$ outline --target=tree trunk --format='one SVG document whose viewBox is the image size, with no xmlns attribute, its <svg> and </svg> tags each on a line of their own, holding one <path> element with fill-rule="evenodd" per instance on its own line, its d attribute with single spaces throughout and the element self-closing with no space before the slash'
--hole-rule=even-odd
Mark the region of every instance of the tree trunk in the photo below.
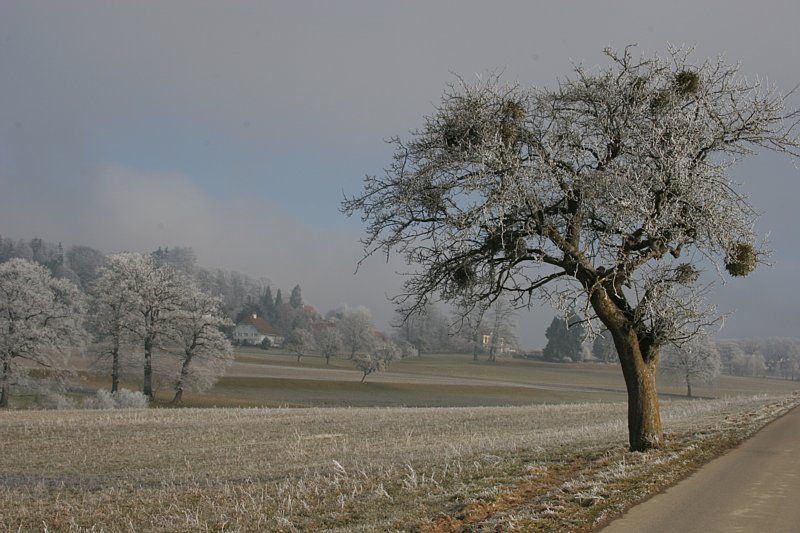
<svg viewBox="0 0 800 533">
<path fill-rule="evenodd" d="M 10 370 L 10 362 L 4 358 L 3 363 L 2 376 L 0 376 L 0 380 L 2 381 L 2 385 L 0 385 L 0 408 L 8 408 L 9 404 L 10 386 L 9 380 Z"/>
<path fill-rule="evenodd" d="M 120 375 L 120 367 L 119 352 L 116 347 L 112 352 L 112 373 L 111 371 L 112 383 L 111 392 L 113 393 L 118 391 L 119 387 Z"/>
<path fill-rule="evenodd" d="M 613 335 L 618 351 L 628 394 L 628 415 L 629 443 L 631 451 L 644 451 L 661 447 L 663 440 L 659 405 L 656 386 L 656 376 L 658 357 L 657 353 L 642 354 L 640 345 L 634 331 L 620 334 L 612 330 Z"/>
<path fill-rule="evenodd" d="M 152 383 L 152 337 L 146 336 L 144 343 L 144 354 L 145 360 L 144 360 L 143 393 L 148 399 L 153 400 L 154 397 Z"/>
<path fill-rule="evenodd" d="M 687 391 L 687 397 L 691 398 L 692 396 L 692 387 L 690 379 L 688 375 L 687 375 L 686 379 Z"/>
<path fill-rule="evenodd" d="M 620 359 L 628 396 L 628 416 L 629 444 L 631 451 L 645 451 L 662 447 L 663 438 L 656 384 L 656 376 L 659 358 L 658 347 L 644 346 L 636 330 L 620 308 L 612 302 L 606 290 L 595 290 L 590 297 L 592 306 L 600 319 L 606 326 L 611 334 Z"/>
<path fill-rule="evenodd" d="M 181 367 L 179 378 L 175 386 L 175 396 L 173 397 L 172 404 L 178 404 L 181 402 L 183 390 L 185 384 L 188 377 L 188 370 L 193 354 L 187 353 Z"/>
</svg>

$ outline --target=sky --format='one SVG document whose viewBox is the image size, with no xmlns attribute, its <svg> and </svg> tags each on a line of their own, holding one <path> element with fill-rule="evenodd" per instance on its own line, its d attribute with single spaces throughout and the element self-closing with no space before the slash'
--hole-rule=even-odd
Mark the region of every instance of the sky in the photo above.
<svg viewBox="0 0 800 533">
<path fill-rule="evenodd" d="M 361 250 L 362 223 L 338 212 L 343 195 L 358 194 L 365 174 L 378 174 L 389 164 L 392 150 L 384 139 L 419 128 L 455 75 L 471 79 L 495 70 L 525 85 L 552 86 L 578 63 L 591 67 L 603 61 L 602 50 L 636 43 L 643 54 L 663 53 L 669 44 L 694 46 L 697 60 L 723 55 L 749 78 L 764 77 L 787 93 L 800 82 L 800 3 L 794 0 L 544 2 L 524 1 L 208 1 L 3 0 L 0 4 L 0 236 L 93 246 L 105 252 L 151 251 L 161 246 L 192 246 L 201 266 L 239 271 L 267 279 L 286 292 L 299 282 L 306 300 L 324 312 L 343 304 L 368 306 L 384 328 L 394 313 L 386 297 L 399 293 L 404 266 L 398 258 L 371 258 L 355 273 Z M 796 202 L 800 199 L 800 171 L 793 161 L 766 153 L 743 162 L 733 173 L 762 215 L 756 231 L 769 237 L 773 266 L 718 286 L 713 297 L 721 312 L 733 312 L 719 336 L 796 336 L 800 306 L 796 273 L 800 264 L 800 234 L 797 230 Z M 556 312 L 545 305 L 518 314 L 519 335 L 525 347 L 543 347 L 545 329 Z M 795 94 L 788 99 L 791 108 L 800 105 Z"/>
</svg>

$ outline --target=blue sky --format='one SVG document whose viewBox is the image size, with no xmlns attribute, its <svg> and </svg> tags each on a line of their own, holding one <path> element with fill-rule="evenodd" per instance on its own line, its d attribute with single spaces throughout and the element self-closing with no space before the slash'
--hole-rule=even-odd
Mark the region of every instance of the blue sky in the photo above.
<svg viewBox="0 0 800 533">
<path fill-rule="evenodd" d="M 552 85 L 578 61 L 591 66 L 602 60 L 601 49 L 638 43 L 643 53 L 663 52 L 668 43 L 695 45 L 698 59 L 723 53 L 750 77 L 765 76 L 787 91 L 799 83 L 800 5 L 796 1 L 553 2 L 361 1 L 227 2 L 139 0 L 135 2 L 3 0 L 0 10 L 0 235 L 89 245 L 110 252 L 178 245 L 194 247 L 202 263 L 266 277 L 285 290 L 300 282 L 308 299 L 323 311 L 341 304 L 369 306 L 384 325 L 393 312 L 383 296 L 397 292 L 400 281 L 393 273 L 403 265 L 370 261 L 356 277 L 352 275 L 359 256 L 360 224 L 338 214 L 342 192 L 357 193 L 364 174 L 381 172 L 392 152 L 382 140 L 418 127 L 455 73 L 467 78 L 496 69 L 525 84 Z M 721 288 L 716 298 L 721 310 L 738 309 L 722 336 L 796 335 L 800 306 L 795 278 L 800 255 L 795 212 L 800 174 L 792 162 L 765 155 L 744 163 L 736 172 L 764 216 L 758 230 L 770 234 L 774 266 Z M 520 315 L 520 335 L 527 346 L 541 346 L 553 310 L 538 309 Z"/>
</svg>

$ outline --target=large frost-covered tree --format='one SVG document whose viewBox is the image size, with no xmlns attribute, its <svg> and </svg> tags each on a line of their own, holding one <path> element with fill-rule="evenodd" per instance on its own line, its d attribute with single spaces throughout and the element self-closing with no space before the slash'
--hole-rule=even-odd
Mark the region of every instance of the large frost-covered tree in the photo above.
<svg viewBox="0 0 800 533">
<path fill-rule="evenodd" d="M 91 289 L 92 314 L 90 321 L 99 354 L 111 358 L 112 391 L 117 390 L 121 375 L 123 354 L 132 352 L 135 345 L 143 356 L 143 393 L 152 400 L 154 394 L 155 353 L 178 355 L 177 374 L 171 380 L 175 393 L 174 402 L 179 403 L 185 389 L 202 390 L 212 385 L 232 360 L 232 347 L 220 328 L 233 325 L 224 313 L 222 298 L 209 295 L 193 280 L 156 256 L 125 252 L 111 256 Z M 175 367 L 164 361 L 158 375 L 167 376 Z"/>
<path fill-rule="evenodd" d="M 24 259 L 16 258 L 0 264 L 0 370 L 0 408 L 8 407 L 12 385 L 18 382 L 32 366 L 51 369 L 57 366 L 57 359 L 62 357 L 70 347 L 82 343 L 84 336 L 82 323 L 85 310 L 83 296 L 71 281 L 53 278 L 47 268 Z"/>
<path fill-rule="evenodd" d="M 186 294 L 187 283 L 172 266 L 162 263 L 155 256 L 126 252 L 110 256 L 108 268 L 113 272 L 126 292 L 126 297 L 132 313 L 136 316 L 136 320 L 129 323 L 128 328 L 138 339 L 143 350 L 143 394 L 152 400 L 154 396 L 153 381 L 153 354 L 158 345 L 171 326 L 171 313 L 179 309 Z"/>
<path fill-rule="evenodd" d="M 178 344 L 179 369 L 174 382 L 174 392 L 173 403 L 180 404 L 184 390 L 189 389 L 201 391 L 212 387 L 233 361 L 233 347 L 221 329 L 234 324 L 224 315 L 222 299 L 204 292 L 194 283 L 184 278 L 183 291 L 178 307 L 170 313 L 167 335 Z"/>
<path fill-rule="evenodd" d="M 89 301 L 88 328 L 93 338 L 93 350 L 100 360 L 109 360 L 112 384 L 111 393 L 118 392 L 123 370 L 123 358 L 126 353 L 131 353 L 139 317 L 135 312 L 135 296 L 128 290 L 126 281 L 127 271 L 119 266 L 119 258 L 115 258 L 111 266 L 99 268 L 97 277 L 89 287 Z"/>
<path fill-rule="evenodd" d="M 634 451 L 661 446 L 663 440 L 656 388 L 659 347 L 688 339 L 715 319 L 698 280 L 701 267 L 712 264 L 736 277 L 750 274 L 764 254 L 753 230 L 756 213 L 728 174 L 733 164 L 759 147 L 798 156 L 798 111 L 785 111 L 785 97 L 763 80 L 748 81 L 723 59 L 692 62 L 690 50 L 670 49 L 665 57 L 637 57 L 630 46 L 621 52 L 607 51 L 609 65 L 591 70 L 578 66 L 552 89 L 526 89 L 491 77 L 474 85 L 458 82 L 445 91 L 441 104 L 408 141 L 396 138 L 394 161 L 381 176 L 367 176 L 362 193 L 344 200 L 341 209 L 348 215 L 359 213 L 367 226 L 365 254 L 398 252 L 419 268 L 408 276 L 398 302 L 410 311 L 426 304 L 435 295 L 450 301 L 484 306 L 504 293 L 515 298 L 518 305 L 528 305 L 538 296 L 565 310 L 581 303 L 587 317 L 600 319 L 615 341 L 628 391 L 629 444 Z"/>
</svg>

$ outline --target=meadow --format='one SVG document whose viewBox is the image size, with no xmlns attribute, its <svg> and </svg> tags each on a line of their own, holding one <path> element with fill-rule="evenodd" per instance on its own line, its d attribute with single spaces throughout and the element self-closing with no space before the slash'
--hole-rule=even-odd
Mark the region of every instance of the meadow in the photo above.
<svg viewBox="0 0 800 533">
<path fill-rule="evenodd" d="M 212 390 L 202 395 L 186 394 L 186 404 L 190 406 L 267 406 L 271 407 L 370 406 L 446 407 L 497 406 L 586 402 L 623 402 L 627 398 L 622 374 L 618 365 L 597 363 L 565 364 L 522 359 L 500 358 L 497 362 L 473 361 L 470 354 L 427 354 L 422 357 L 412 357 L 392 362 L 387 372 L 369 375 L 364 383 L 359 383 L 361 375 L 347 359 L 333 357 L 328 365 L 322 357 L 305 356 L 298 362 L 296 356 L 272 350 L 266 351 L 255 348 L 238 348 L 236 362 Z M 798 388 L 797 382 L 775 379 L 721 375 L 710 384 L 694 384 L 693 393 L 698 398 L 722 398 L 741 395 L 774 394 L 789 394 Z M 665 376 L 659 379 L 659 390 L 662 398 L 683 398 L 686 393 L 685 385 Z"/>
<path fill-rule="evenodd" d="M 280 353 L 242 351 L 227 377 L 206 395 L 187 395 L 189 406 L 234 405 L 238 407 L 89 411 L 13 410 L 0 414 L 0 531 L 503 531 L 517 529 L 537 531 L 587 531 L 743 438 L 800 401 L 789 393 L 793 384 L 777 380 L 725 379 L 697 393 L 718 398 L 688 401 L 680 397 L 681 387 L 664 386 L 663 409 L 667 443 L 666 449 L 645 454 L 627 452 L 626 414 L 618 368 L 608 365 L 556 365 L 509 359 L 492 365 L 453 355 L 430 356 L 395 362 L 387 373 L 370 376 L 364 384 L 345 360 L 297 359 Z"/>
</svg>

